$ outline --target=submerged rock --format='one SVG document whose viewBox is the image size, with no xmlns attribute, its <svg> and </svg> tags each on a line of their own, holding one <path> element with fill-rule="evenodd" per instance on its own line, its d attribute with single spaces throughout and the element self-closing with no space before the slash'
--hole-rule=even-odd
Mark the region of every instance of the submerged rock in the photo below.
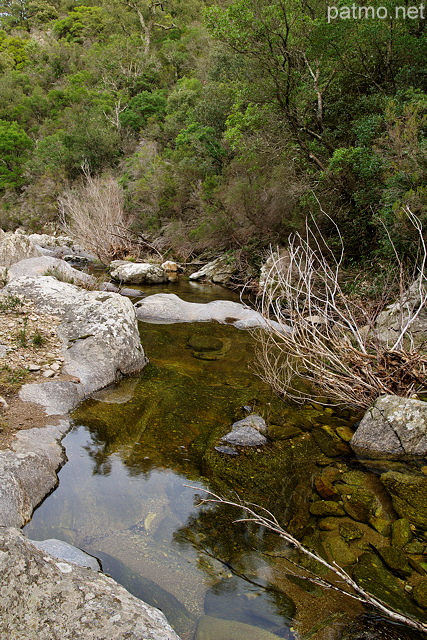
<svg viewBox="0 0 427 640">
<path fill-rule="evenodd" d="M 364 457 L 397 459 L 407 456 L 424 456 L 427 452 L 427 403 L 419 400 L 403 398 L 389 395 L 379 398 L 371 408 L 366 412 L 350 443 L 356 455 Z"/>
<path fill-rule="evenodd" d="M 232 447 L 224 445 L 219 445 L 221 446 L 215 446 L 214 449 L 218 452 L 227 455 L 231 456 L 235 456 L 238 455 L 238 451 Z"/>
<path fill-rule="evenodd" d="M 57 559 L 38 549 L 16 529 L 0 529 L 0 569 L 2 574 L 0 609 L 0 637 L 10 640 L 50 640 L 54 638 L 92 640 L 103 638 L 110 640 L 121 640 L 125 638 L 136 640 L 180 640 L 167 622 L 163 613 L 133 596 L 107 576 Z"/>
<path fill-rule="evenodd" d="M 199 621 L 195 637 L 195 640 L 277 640 L 278 636 L 258 627 L 232 620 L 226 620 L 204 615 Z"/>
<path fill-rule="evenodd" d="M 89 568 L 95 571 L 100 571 L 101 567 L 99 562 L 95 557 L 91 556 L 80 549 L 61 540 L 55 539 L 49 539 L 42 541 L 28 540 L 38 549 L 44 551 L 56 558 L 83 567 Z"/>
<path fill-rule="evenodd" d="M 344 516 L 345 512 L 343 506 L 334 501 L 322 500 L 318 500 L 311 503 L 309 509 L 309 510 L 312 515 L 324 517 L 325 516 Z"/>
<path fill-rule="evenodd" d="M 381 475 L 380 479 L 389 493 L 392 499 L 394 509 L 401 518 L 406 518 L 409 522 L 427 530 L 427 477 L 423 476 L 418 476 L 392 471 Z"/>
</svg>

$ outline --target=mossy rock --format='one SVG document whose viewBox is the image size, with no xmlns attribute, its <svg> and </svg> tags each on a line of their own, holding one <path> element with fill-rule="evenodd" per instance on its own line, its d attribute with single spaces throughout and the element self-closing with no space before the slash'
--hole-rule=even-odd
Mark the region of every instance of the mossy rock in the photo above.
<svg viewBox="0 0 427 640">
<path fill-rule="evenodd" d="M 394 522 L 391 526 L 392 546 L 398 549 L 401 549 L 412 540 L 413 536 L 409 521 L 405 518 L 400 518 Z"/>
<path fill-rule="evenodd" d="M 347 543 L 338 533 L 338 531 L 330 532 L 325 534 L 324 546 L 329 556 L 333 561 L 342 566 L 351 565 L 355 563 L 357 559 L 357 555 L 352 551 Z"/>
<path fill-rule="evenodd" d="M 412 574 L 412 570 L 408 563 L 406 558 L 399 550 L 394 547 L 387 546 L 385 547 L 377 548 L 377 550 L 380 555 L 382 559 L 389 568 L 400 577 L 404 578 L 408 577 Z"/>
<path fill-rule="evenodd" d="M 339 526 L 340 535 L 347 541 L 355 540 L 362 538 L 363 534 L 359 527 L 352 522 L 346 521 L 340 521 Z"/>
<path fill-rule="evenodd" d="M 381 617 L 377 614 L 364 614 L 356 617 L 344 631 L 340 640 L 425 640 L 425 635 L 413 630 L 406 626 L 392 622 L 387 619 Z"/>
<path fill-rule="evenodd" d="M 343 506 L 333 501 L 322 500 L 318 500 L 310 504 L 309 510 L 312 515 L 324 517 L 325 516 L 344 516 L 345 512 Z"/>
<path fill-rule="evenodd" d="M 427 579 L 424 579 L 416 586 L 413 592 L 414 599 L 415 599 L 418 605 L 427 610 Z"/>
<path fill-rule="evenodd" d="M 377 556 L 371 553 L 366 553 L 361 556 L 353 571 L 353 577 L 360 586 L 375 597 L 385 602 L 385 603 L 406 614 L 425 621 L 427 617 L 424 612 L 415 605 L 404 589 L 401 581 L 390 572 L 381 559 Z"/>
<path fill-rule="evenodd" d="M 368 490 L 363 488 L 348 486 L 347 491 L 342 497 L 344 508 L 348 515 L 355 520 L 361 522 L 368 523 L 371 516 L 374 515 L 374 512 L 378 505 L 375 495 Z"/>
<path fill-rule="evenodd" d="M 319 520 L 318 522 L 318 526 L 320 530 L 327 531 L 332 531 L 338 529 L 340 521 L 340 518 L 329 516 L 330 517 L 325 517 Z"/>
<path fill-rule="evenodd" d="M 222 359 L 230 349 L 231 342 L 228 338 L 220 339 L 209 336 L 195 335 L 188 340 L 187 345 L 191 348 L 193 357 L 203 360 L 210 360 L 212 361 Z"/>
<path fill-rule="evenodd" d="M 406 518 L 409 522 L 414 524 L 423 529 L 427 529 L 427 478 L 423 476 L 416 476 L 392 471 L 382 474 L 380 478 L 390 495 L 392 499 L 394 509 L 401 518 Z"/>
<path fill-rule="evenodd" d="M 317 428 L 319 427 L 313 429 L 312 436 L 322 453 L 329 457 L 334 457 L 349 454 L 351 450 L 348 444 L 343 441 L 327 428 Z"/>
<path fill-rule="evenodd" d="M 303 433 L 301 429 L 295 426 L 289 425 L 270 425 L 268 432 L 269 435 L 272 440 L 288 440 L 299 436 Z"/>
<path fill-rule="evenodd" d="M 345 472 L 341 475 L 341 480 L 346 484 L 356 486 L 362 486 L 366 484 L 367 478 L 367 474 L 361 471 L 353 470 Z"/>
</svg>

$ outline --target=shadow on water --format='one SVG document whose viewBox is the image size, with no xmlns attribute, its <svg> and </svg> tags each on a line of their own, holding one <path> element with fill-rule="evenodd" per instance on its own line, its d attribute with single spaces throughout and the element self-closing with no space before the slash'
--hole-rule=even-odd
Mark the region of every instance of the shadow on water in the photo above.
<svg viewBox="0 0 427 640">
<path fill-rule="evenodd" d="M 164 325 L 140 323 L 141 340 L 150 362 L 138 378 L 131 378 L 98 393 L 80 406 L 73 416 L 75 427 L 64 440 L 69 462 L 61 470 L 59 487 L 38 509 L 25 531 L 33 539 L 60 538 L 102 559 L 103 569 L 141 599 L 162 609 L 183 639 L 225 640 L 223 620 L 232 621 L 232 640 L 268 640 L 300 637 L 291 629 L 297 608 L 309 606 L 318 594 L 277 577 L 269 554 L 287 553 L 283 542 L 269 532 L 248 524 L 234 524 L 236 509 L 214 506 L 196 507 L 203 488 L 225 495 L 235 495 L 268 508 L 296 534 L 305 530 L 309 517 L 307 507 L 316 460 L 322 455 L 313 440 L 297 427 L 299 438 L 277 440 L 261 449 L 252 448 L 233 458 L 215 452 L 214 447 L 233 422 L 245 416 L 245 405 L 260 413 L 272 425 L 296 412 L 279 401 L 251 371 L 254 346 L 250 333 L 214 323 Z M 188 285 L 179 294 L 191 301 L 202 301 L 222 297 L 236 300 L 235 294 Z M 197 351 L 197 345 L 210 343 L 212 348 Z M 217 352 L 218 358 L 204 358 L 205 353 Z M 318 613 L 312 612 L 313 623 L 318 621 Z M 165 289 L 156 286 L 150 292 Z"/>
</svg>

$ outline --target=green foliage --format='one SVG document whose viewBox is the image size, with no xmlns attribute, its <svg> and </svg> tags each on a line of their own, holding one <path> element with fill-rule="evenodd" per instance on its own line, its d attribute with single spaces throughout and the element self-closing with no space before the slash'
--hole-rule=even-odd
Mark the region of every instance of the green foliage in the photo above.
<svg viewBox="0 0 427 640">
<path fill-rule="evenodd" d="M 80 5 L 72 10 L 65 18 L 57 20 L 54 24 L 54 32 L 59 38 L 63 38 L 70 42 L 83 43 L 88 37 L 93 38 L 97 38 L 101 37 L 105 29 L 106 21 L 106 16 L 103 8 L 98 6 L 88 6 Z"/>
<path fill-rule="evenodd" d="M 0 301 L 0 312 L 4 312 L 15 311 L 23 306 L 23 300 L 17 296 L 10 294 L 5 295 Z"/>
<path fill-rule="evenodd" d="M 23 184 L 22 171 L 28 156 L 29 151 L 33 145 L 32 141 L 22 128 L 17 122 L 8 122 L 4 120 L 0 120 L 0 155 L 2 159 L 0 166 L 0 190 L 5 189 L 15 189 Z"/>
<path fill-rule="evenodd" d="M 133 97 L 129 102 L 125 110 L 120 115 L 120 122 L 121 126 L 126 127 L 135 131 L 140 131 L 147 123 L 150 118 L 155 118 L 160 120 L 164 117 L 166 109 L 166 100 L 164 90 L 156 90 L 152 92 L 144 91 Z"/>
</svg>

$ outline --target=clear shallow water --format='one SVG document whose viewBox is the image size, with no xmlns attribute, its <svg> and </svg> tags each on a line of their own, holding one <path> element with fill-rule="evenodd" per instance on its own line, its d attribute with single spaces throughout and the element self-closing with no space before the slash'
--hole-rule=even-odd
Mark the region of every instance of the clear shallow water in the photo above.
<svg viewBox="0 0 427 640">
<path fill-rule="evenodd" d="M 341 623 L 346 611 L 357 611 L 353 604 L 322 595 L 319 589 L 297 587 L 280 569 L 280 560 L 269 558 L 286 550 L 278 538 L 253 526 L 232 523 L 240 513 L 223 507 L 197 507 L 199 490 L 205 488 L 224 494 L 234 490 L 247 500 L 265 505 L 284 521 L 294 518 L 294 529 L 300 526 L 295 515 L 299 502 L 311 491 L 310 482 L 316 452 L 310 439 L 302 439 L 297 447 L 288 439 L 232 458 L 215 453 L 214 447 L 229 425 L 246 415 L 242 407 L 248 404 L 274 425 L 288 410 L 251 371 L 254 347 L 250 333 L 213 323 L 164 325 L 140 324 L 141 340 L 150 362 L 140 376 L 98 393 L 74 413 L 75 427 L 64 440 L 68 461 L 59 474 L 59 487 L 39 507 L 25 531 L 32 539 L 60 538 L 100 558 L 104 569 L 136 595 L 161 608 L 183 640 L 193 639 L 198 619 L 205 615 L 240 621 L 269 631 L 278 637 L 297 638 L 293 617 L 302 619 L 307 630 L 323 619 L 328 632 L 310 634 L 314 638 L 333 638 L 334 625 Z M 149 289 L 149 293 L 171 291 L 190 301 L 207 301 L 220 298 L 237 299 L 231 291 L 187 283 Z M 203 360 L 188 344 L 214 339 L 222 343 L 224 356 L 217 360 Z"/>
</svg>

